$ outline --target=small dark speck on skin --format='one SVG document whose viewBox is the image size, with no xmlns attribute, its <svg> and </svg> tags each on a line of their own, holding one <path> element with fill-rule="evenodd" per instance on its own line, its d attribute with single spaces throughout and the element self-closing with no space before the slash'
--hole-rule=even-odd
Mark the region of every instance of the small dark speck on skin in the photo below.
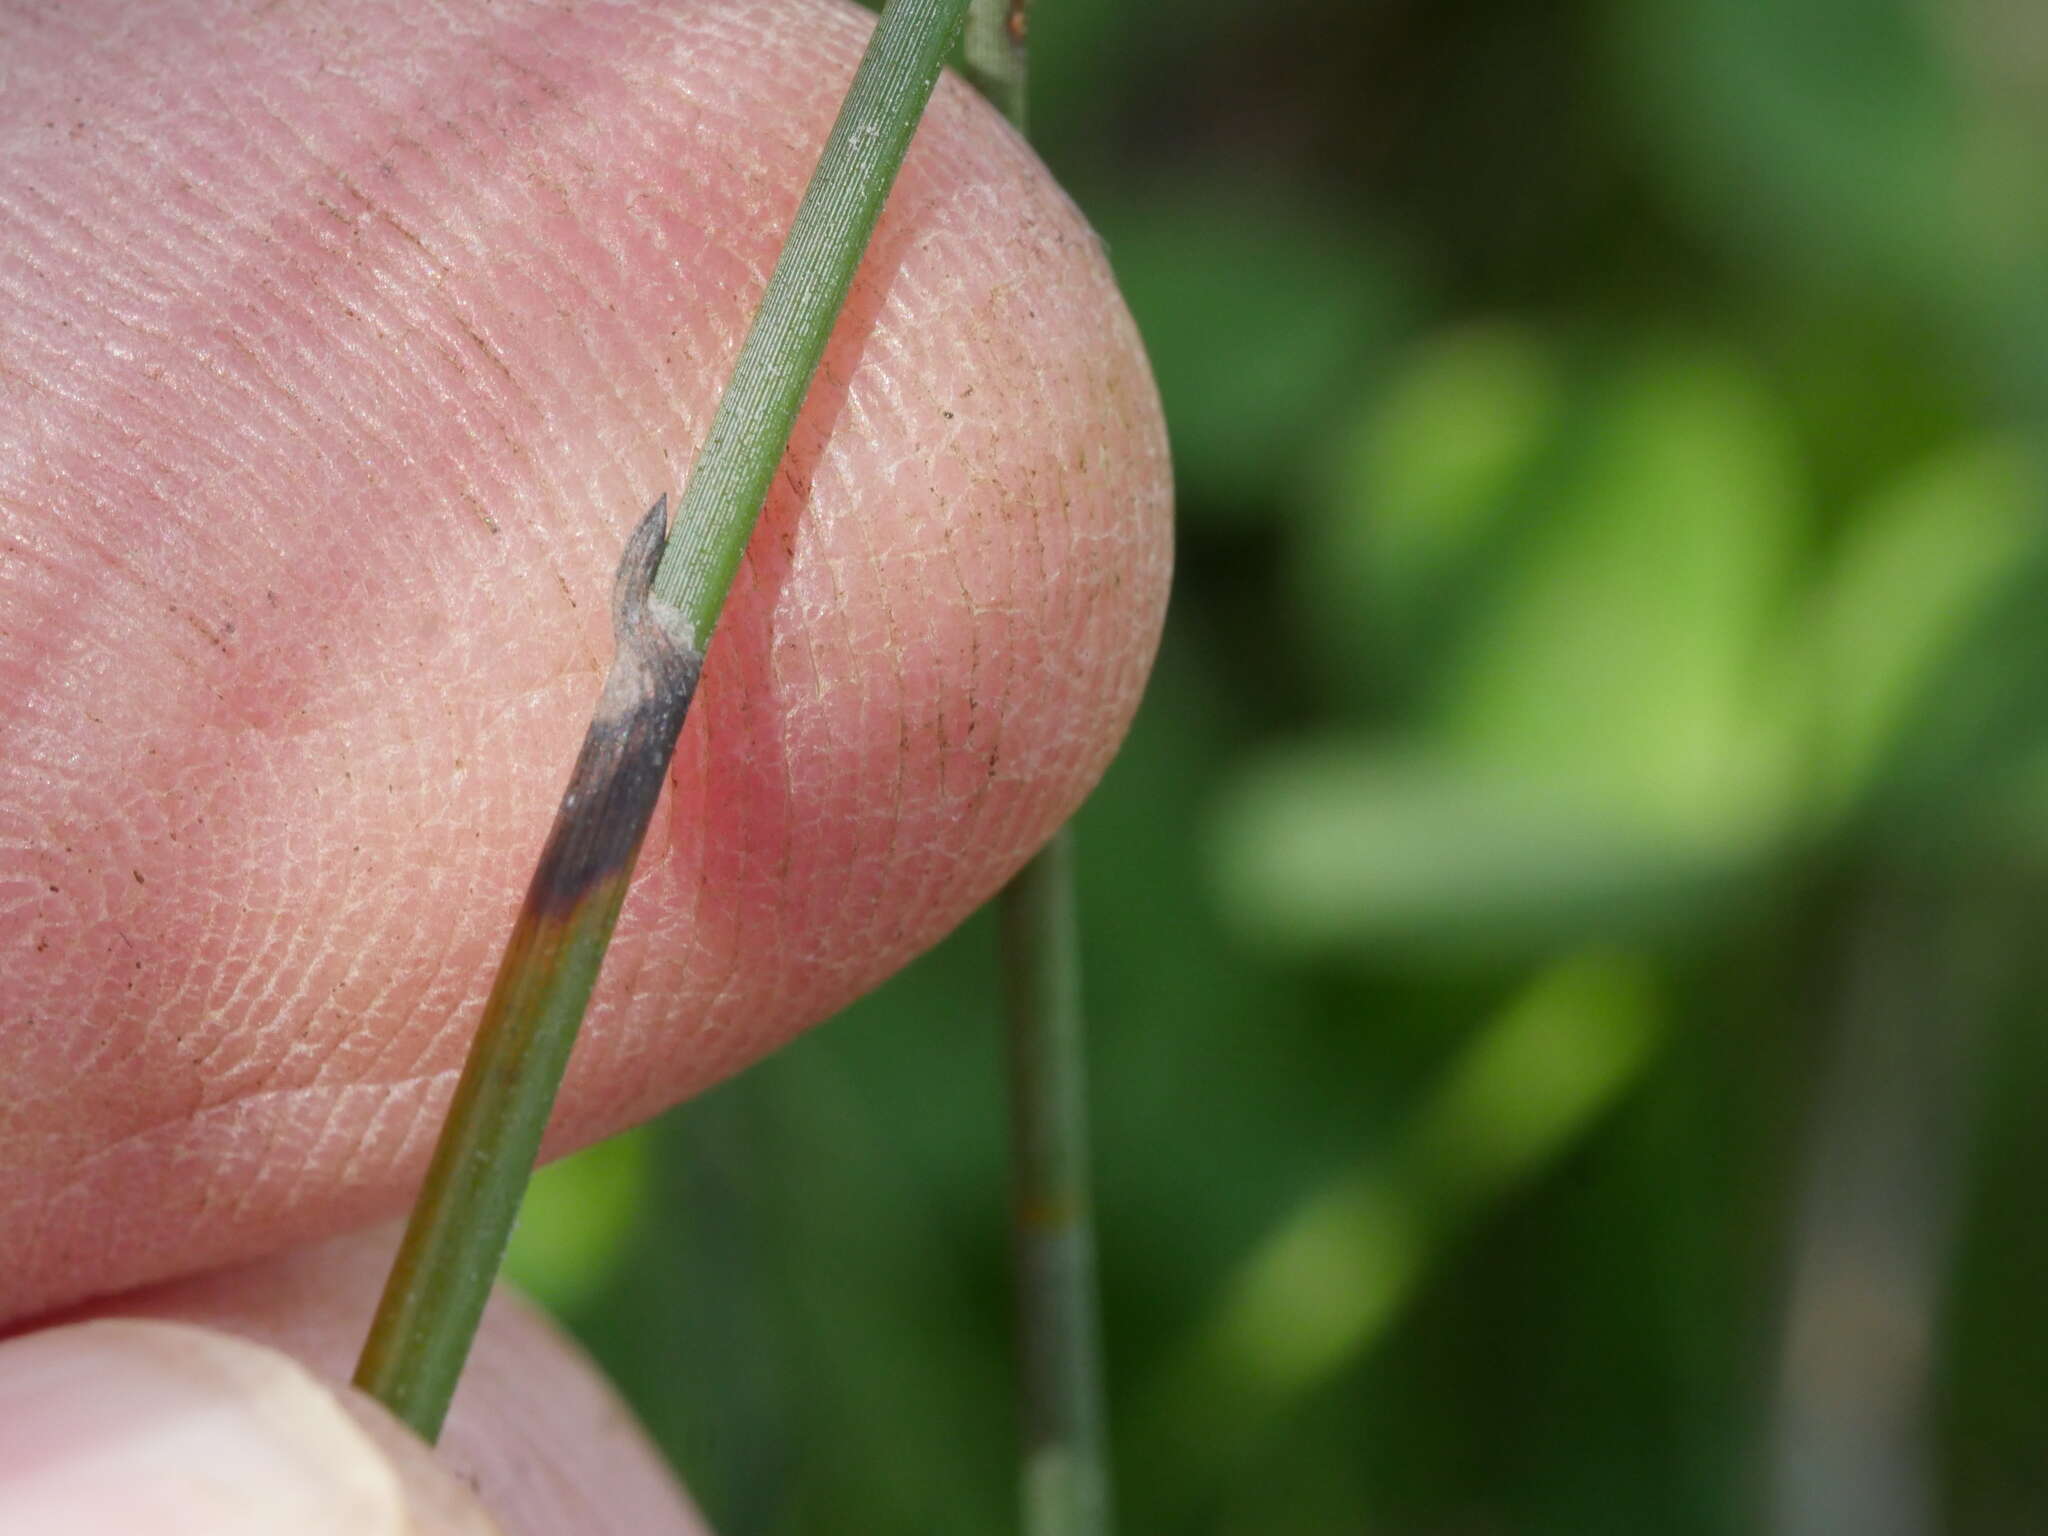
<svg viewBox="0 0 2048 1536">
<path fill-rule="evenodd" d="M 146 884 L 145 879 L 141 871 L 138 869 L 132 871 L 135 880 L 138 885 Z"/>
</svg>

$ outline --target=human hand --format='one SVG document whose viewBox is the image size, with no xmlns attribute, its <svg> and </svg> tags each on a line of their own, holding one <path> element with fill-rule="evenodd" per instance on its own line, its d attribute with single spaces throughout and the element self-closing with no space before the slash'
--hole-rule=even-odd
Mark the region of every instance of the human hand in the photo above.
<svg viewBox="0 0 2048 1536">
<path fill-rule="evenodd" d="M 10 316 L 0 389 L 0 931 L 4 968 L 0 1317 L 17 1318 L 163 1281 L 100 1309 L 177 1316 L 268 1339 L 330 1373 L 345 1369 L 381 1269 L 366 1240 L 301 1247 L 400 1210 L 416 1178 L 608 651 L 603 595 L 621 536 L 655 491 L 678 487 L 866 30 L 858 12 L 804 0 L 611 6 L 95 4 L 11 8 L 0 34 L 0 299 Z M 1156 643 L 1169 562 L 1164 444 L 1150 379 L 1095 242 L 1028 153 L 963 86 L 946 83 L 912 152 L 735 589 L 555 1122 L 555 1151 L 619 1130 L 728 1072 L 870 987 L 988 896 L 1093 784 L 1129 719 Z M 489 1333 L 450 1425 L 507 1530 L 683 1529 L 684 1511 L 535 1523 L 490 1467 L 489 1404 L 605 1402 L 569 1352 L 534 1343 L 513 1396 L 493 1395 Z M 47 1401 L 5 1422 L 63 1423 L 48 1352 L 130 1350 L 104 1328 L 0 1346 L 0 1375 L 27 1368 Z M 499 1458 L 566 1486 L 603 1488 L 575 1427 L 543 1419 L 537 1445 Z M 35 1468 L 0 1451 L 0 1482 L 32 1488 Z M 660 1478 L 636 1438 L 617 1477 Z"/>
</svg>

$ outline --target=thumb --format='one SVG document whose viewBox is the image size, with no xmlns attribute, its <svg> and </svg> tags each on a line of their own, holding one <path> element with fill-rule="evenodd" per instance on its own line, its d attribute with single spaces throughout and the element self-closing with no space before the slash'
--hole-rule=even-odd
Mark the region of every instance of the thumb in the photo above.
<svg viewBox="0 0 2048 1536">
<path fill-rule="evenodd" d="M 0 1530 L 90 1536 L 283 1536 L 492 1536 L 498 1529 L 467 1489 L 435 1462 L 427 1448 L 366 1400 L 334 1394 L 291 1358 L 262 1346 L 186 1324 L 108 1319 L 19 1337 L 0 1349 Z"/>
</svg>

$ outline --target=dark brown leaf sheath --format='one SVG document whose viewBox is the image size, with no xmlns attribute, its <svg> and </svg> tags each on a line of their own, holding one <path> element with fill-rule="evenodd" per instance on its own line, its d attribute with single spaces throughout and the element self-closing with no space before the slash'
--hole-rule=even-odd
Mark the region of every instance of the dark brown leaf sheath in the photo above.
<svg viewBox="0 0 2048 1536">
<path fill-rule="evenodd" d="M 652 815 L 703 664 L 703 652 L 679 612 L 651 596 L 652 581 L 666 542 L 666 496 L 655 503 L 628 539 L 614 582 L 612 601 L 616 654 L 530 886 L 525 909 L 536 918 L 564 919 L 603 881 L 629 872 Z"/>
</svg>

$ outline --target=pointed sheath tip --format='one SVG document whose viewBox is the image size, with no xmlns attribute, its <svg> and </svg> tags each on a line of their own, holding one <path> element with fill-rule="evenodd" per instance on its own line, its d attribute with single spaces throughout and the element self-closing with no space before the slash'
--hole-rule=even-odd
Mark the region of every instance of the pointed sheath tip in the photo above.
<svg viewBox="0 0 2048 1536">
<path fill-rule="evenodd" d="M 667 537 L 667 498 L 664 492 L 652 505 L 635 526 L 627 539 L 616 570 L 612 592 L 612 610 L 616 632 L 623 635 L 643 613 L 666 545 Z"/>
<path fill-rule="evenodd" d="M 666 542 L 666 496 L 658 499 L 632 530 L 620 560 L 612 592 L 616 651 L 529 892 L 527 911 L 535 917 L 562 918 L 577 911 L 605 879 L 629 874 L 671 760 L 679 732 L 701 672 L 703 656 L 682 631 L 681 613 L 652 596 L 651 586 Z"/>
</svg>

